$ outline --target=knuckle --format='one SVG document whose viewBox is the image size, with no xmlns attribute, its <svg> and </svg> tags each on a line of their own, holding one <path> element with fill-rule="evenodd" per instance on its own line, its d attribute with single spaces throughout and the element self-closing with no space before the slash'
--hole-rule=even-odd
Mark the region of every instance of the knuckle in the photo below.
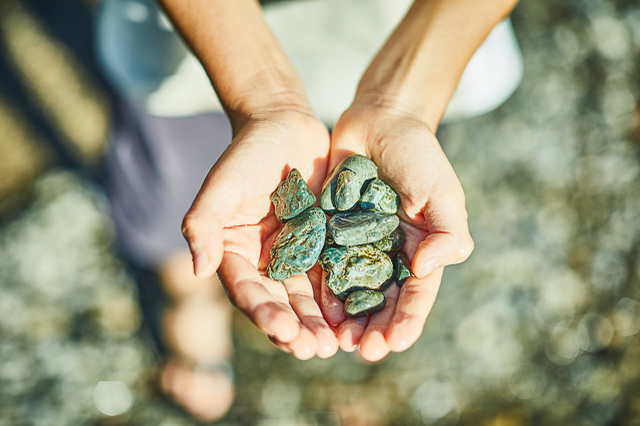
<svg viewBox="0 0 640 426">
<path fill-rule="evenodd" d="M 200 220 L 198 215 L 196 213 L 189 211 L 185 216 L 182 223 L 182 228 L 181 228 L 183 236 L 188 240 L 192 240 L 195 236 L 197 227 Z"/>
<path fill-rule="evenodd" d="M 461 237 L 458 247 L 458 251 L 460 256 L 460 260 L 463 261 L 467 259 L 471 254 L 475 248 L 475 244 L 472 237 L 468 234 L 464 235 L 466 236 Z"/>
</svg>

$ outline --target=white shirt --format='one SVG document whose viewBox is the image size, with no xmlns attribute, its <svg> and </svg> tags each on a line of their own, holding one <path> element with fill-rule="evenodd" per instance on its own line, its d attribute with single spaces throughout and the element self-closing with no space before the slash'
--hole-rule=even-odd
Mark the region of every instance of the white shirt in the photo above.
<svg viewBox="0 0 640 426">
<path fill-rule="evenodd" d="M 278 3 L 263 7 L 265 19 L 301 77 L 314 112 L 329 126 L 333 126 L 341 114 L 351 103 L 361 76 L 375 55 L 409 8 L 412 0 L 303 0 Z M 186 116 L 204 112 L 221 111 L 221 106 L 200 63 L 187 49 L 173 30 L 169 21 L 158 8 L 154 0 L 105 0 L 99 16 L 98 29 L 98 55 L 109 78 L 122 95 L 145 106 L 151 114 L 162 116 Z M 497 108 L 513 93 L 522 78 L 523 66 L 519 49 L 510 22 L 506 20 L 498 24 L 470 61 L 445 114 L 445 121 L 479 115 Z"/>
</svg>

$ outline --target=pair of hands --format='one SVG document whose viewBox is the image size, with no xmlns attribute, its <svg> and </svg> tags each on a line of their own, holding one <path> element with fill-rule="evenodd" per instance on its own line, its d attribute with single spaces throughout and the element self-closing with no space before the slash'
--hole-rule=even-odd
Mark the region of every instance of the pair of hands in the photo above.
<svg viewBox="0 0 640 426">
<path fill-rule="evenodd" d="M 365 360 L 376 361 L 390 353 L 406 350 L 419 338 L 438 291 L 444 266 L 464 261 L 474 248 L 469 232 L 462 187 L 428 124 L 418 117 L 395 108 L 354 103 L 341 117 L 331 136 L 324 125 L 307 109 L 293 108 L 278 109 L 248 118 L 234 128 L 234 140 L 212 168 L 183 223 L 183 231 L 194 257 L 194 269 L 197 276 L 206 277 L 218 273 L 232 303 L 237 307 L 282 350 L 302 359 L 332 357 L 339 348 L 349 352 L 359 349 Z M 387 304 L 384 310 L 369 317 L 349 319 L 342 313 L 342 304 L 323 283 L 323 272 L 317 263 L 310 271 L 279 282 L 269 279 L 265 273 L 272 243 L 282 226 L 276 218 L 270 204 L 270 195 L 291 168 L 297 168 L 317 196 L 327 173 L 342 159 L 354 153 L 365 155 L 378 164 L 380 177 L 398 192 L 401 202 L 401 225 L 406 234 L 405 252 L 412 261 L 412 269 L 417 277 L 408 279 L 402 288 L 392 285 L 385 292 Z"/>
</svg>

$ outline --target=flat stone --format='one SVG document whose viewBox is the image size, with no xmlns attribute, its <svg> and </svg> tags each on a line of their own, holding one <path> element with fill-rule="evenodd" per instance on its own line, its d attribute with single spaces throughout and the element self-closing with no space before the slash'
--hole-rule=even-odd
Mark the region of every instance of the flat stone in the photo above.
<svg viewBox="0 0 640 426">
<path fill-rule="evenodd" d="M 285 180 L 280 183 L 276 189 L 271 195 L 271 201 L 273 202 L 276 216 L 282 223 L 298 215 L 314 204 L 317 199 L 306 183 L 297 169 L 294 168 L 290 171 Z"/>
<path fill-rule="evenodd" d="M 356 173 L 350 170 L 346 169 L 338 173 L 335 196 L 335 207 L 340 211 L 348 210 L 355 206 L 360 198 L 362 183 Z"/>
<path fill-rule="evenodd" d="M 370 181 L 378 176 L 378 171 L 377 167 L 373 161 L 366 157 L 361 155 L 353 155 L 346 158 L 336 165 L 327 178 L 321 192 L 320 201 L 320 207 L 328 213 L 332 213 L 338 211 L 344 211 L 352 209 L 357 203 L 359 198 L 366 186 Z M 339 204 L 339 209 L 336 203 L 336 195 L 338 187 L 338 181 L 341 174 L 344 170 L 349 170 L 355 174 L 355 179 L 349 174 L 345 175 L 342 179 L 348 182 L 348 191 L 355 191 L 354 187 L 359 186 L 358 191 L 358 198 L 355 199 L 349 198 L 349 203 L 345 198 L 341 198 Z"/>
<path fill-rule="evenodd" d="M 394 264 L 394 279 L 396 283 L 401 288 L 405 282 L 409 277 L 413 277 L 415 276 L 411 270 L 411 264 L 407 256 L 403 252 L 399 252 L 395 257 L 393 262 Z"/>
<path fill-rule="evenodd" d="M 329 236 L 334 240 L 336 244 L 347 246 L 358 245 L 372 243 L 379 240 L 392 233 L 399 226 L 399 220 L 398 216 L 371 211 L 365 212 L 358 211 L 358 212 L 335 213 L 329 221 L 328 232 Z"/>
<path fill-rule="evenodd" d="M 392 188 L 379 178 L 376 178 L 369 183 L 366 188 L 360 199 L 360 207 L 364 210 L 369 210 L 378 211 L 389 214 L 394 214 L 397 212 L 399 200 L 396 192 Z"/>
<path fill-rule="evenodd" d="M 377 241 L 373 243 L 374 246 L 386 252 L 396 252 L 402 249 L 404 245 L 405 237 L 405 233 L 399 225 L 392 233 Z"/>
<path fill-rule="evenodd" d="M 318 259 L 325 241 L 326 227 L 326 217 L 323 211 L 317 207 L 312 207 L 287 222 L 274 241 L 271 251 L 271 260 L 267 270 L 268 277 L 274 280 L 281 281 L 293 275 L 305 272 L 312 268 Z"/>
<path fill-rule="evenodd" d="M 349 294 L 344 303 L 344 312 L 346 316 L 351 318 L 369 315 L 383 310 L 386 305 L 386 299 L 382 292 L 371 290 L 361 290 Z"/>
<path fill-rule="evenodd" d="M 345 300 L 349 293 L 359 290 L 368 289 L 381 291 L 387 288 L 392 281 L 393 273 L 393 265 L 388 255 L 372 245 L 364 245 L 348 247 L 331 247 L 324 250 L 320 256 L 319 261 L 326 274 L 325 283 L 340 300 Z"/>
</svg>

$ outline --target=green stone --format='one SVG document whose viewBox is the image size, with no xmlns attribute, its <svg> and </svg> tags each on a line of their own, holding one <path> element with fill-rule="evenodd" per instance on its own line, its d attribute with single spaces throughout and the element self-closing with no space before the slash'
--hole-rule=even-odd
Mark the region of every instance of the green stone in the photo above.
<svg viewBox="0 0 640 426">
<path fill-rule="evenodd" d="M 351 318 L 369 315 L 383 310 L 386 305 L 386 299 L 382 292 L 371 290 L 361 290 L 349 294 L 344 303 L 344 312 L 346 316 Z"/>
<path fill-rule="evenodd" d="M 376 178 L 368 184 L 360 200 L 360 207 L 364 210 L 369 210 L 378 211 L 389 214 L 396 214 L 398 207 L 398 197 L 396 192 L 388 185 L 380 179 Z"/>
<path fill-rule="evenodd" d="M 372 243 L 381 239 L 393 232 L 399 226 L 399 220 L 398 216 L 385 214 L 380 212 L 371 211 L 363 212 L 359 211 L 355 212 L 337 213 L 330 218 L 328 228 L 328 234 L 334 240 L 336 244 L 347 246 L 358 245 Z"/>
<path fill-rule="evenodd" d="M 275 191 L 270 195 L 272 200 L 277 218 L 282 222 L 284 222 L 298 215 L 314 204 L 317 199 L 306 183 L 297 169 L 294 168 L 290 171 L 285 180 L 280 183 Z"/>
<path fill-rule="evenodd" d="M 352 171 L 347 169 L 339 173 L 337 180 L 335 196 L 335 207 L 340 211 L 348 210 L 354 207 L 360 198 L 360 194 L 362 183 L 357 175 Z"/>
<path fill-rule="evenodd" d="M 405 236 L 404 232 L 399 225 L 392 233 L 377 241 L 373 243 L 374 246 L 386 252 L 396 252 L 402 249 L 403 245 L 404 247 Z"/>
<path fill-rule="evenodd" d="M 382 291 L 391 283 L 393 275 L 393 265 L 388 255 L 370 244 L 350 247 L 331 247 L 324 250 L 320 256 L 319 261 L 326 274 L 325 283 L 340 300 L 345 300 L 349 293 L 359 290 L 368 289 Z"/>
<path fill-rule="evenodd" d="M 410 277 L 415 277 L 411 270 L 411 264 L 407 256 L 403 252 L 399 252 L 394 259 L 394 279 L 396 283 L 399 287 L 402 287 L 406 280 Z"/>
<path fill-rule="evenodd" d="M 277 281 L 281 281 L 293 275 L 305 272 L 312 268 L 318 259 L 325 241 L 326 227 L 326 217 L 323 211 L 317 207 L 312 207 L 287 222 L 274 241 L 271 251 L 271 260 L 267 270 L 268 277 Z"/>
<path fill-rule="evenodd" d="M 378 176 L 378 171 L 377 167 L 373 161 L 366 157 L 361 155 L 353 155 L 346 158 L 336 165 L 328 176 L 322 189 L 320 200 L 320 207 L 328 213 L 332 213 L 339 210 L 344 211 L 349 210 L 355 206 L 366 185 L 370 181 Z M 354 174 L 355 178 L 350 174 L 344 175 L 342 179 L 348 183 L 346 189 L 341 190 L 350 193 L 357 187 L 358 195 L 354 202 L 350 194 L 347 200 L 343 195 L 336 201 L 339 177 L 344 170 L 348 170 Z"/>
</svg>

